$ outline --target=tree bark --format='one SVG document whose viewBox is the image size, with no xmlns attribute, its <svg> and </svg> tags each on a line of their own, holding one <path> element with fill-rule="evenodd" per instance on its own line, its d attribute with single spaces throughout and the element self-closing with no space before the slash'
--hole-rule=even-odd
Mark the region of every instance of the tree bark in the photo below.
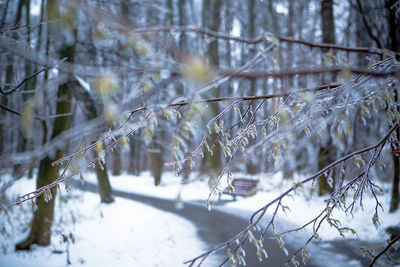
<svg viewBox="0 0 400 267">
<path fill-rule="evenodd" d="M 95 168 L 98 184 L 98 189 L 100 197 L 102 203 L 111 203 L 115 200 L 114 199 L 112 195 L 112 188 L 109 180 L 106 163 L 102 163 L 102 166 L 98 163 L 95 164 Z"/>
<path fill-rule="evenodd" d="M 334 168 L 332 169 L 333 173 L 331 173 L 333 182 L 331 185 L 328 183 L 327 178 L 324 174 L 321 175 L 318 180 L 318 195 L 321 196 L 333 192 L 335 184 L 335 170 Z M 332 161 L 332 154 L 331 156 L 332 148 L 332 144 L 329 144 L 324 147 L 321 147 L 319 152 L 318 159 L 318 170 L 320 170 L 323 168 Z"/>
<path fill-rule="evenodd" d="M 140 173 L 140 156 L 138 153 L 139 150 L 140 152 L 140 141 L 136 140 L 131 135 L 129 144 L 130 148 L 129 157 L 128 172 L 131 174 L 135 175 L 139 175 Z"/>
<path fill-rule="evenodd" d="M 51 229 L 53 218 L 55 198 L 57 193 L 56 188 L 51 189 L 52 199 L 46 203 L 42 196 L 37 199 L 38 210 L 34 215 L 32 223 L 30 235 L 26 240 L 16 245 L 16 250 L 23 250 L 30 249 L 30 245 L 34 243 L 40 245 L 45 246 L 50 245 Z M 59 175 L 60 166 L 58 165 L 52 166 L 53 159 L 48 156 L 46 156 L 40 163 L 39 171 L 37 179 L 37 189 L 53 182 Z M 57 110 L 57 114 L 70 113 L 71 107 L 72 93 L 67 84 L 64 84 L 59 87 L 57 100 L 58 99 L 56 110 Z M 54 122 L 52 137 L 52 139 L 56 137 L 70 127 L 71 120 L 71 116 L 65 116 L 63 117 L 57 117 Z M 73 46 L 68 46 L 62 50 L 61 55 L 62 58 L 67 57 L 70 62 L 73 62 L 75 47 Z M 63 151 L 59 149 L 56 153 L 56 158 L 61 158 L 63 154 Z"/>
<path fill-rule="evenodd" d="M 394 155 L 392 156 L 393 160 L 393 164 L 394 166 L 392 186 L 391 195 L 390 207 L 389 212 L 393 212 L 397 210 L 399 207 L 400 200 L 399 198 L 400 194 L 399 190 L 400 178 L 400 160 L 398 155 Z"/>
<path fill-rule="evenodd" d="M 7 66 L 6 71 L 6 84 L 11 85 L 13 81 L 14 72 L 14 68 L 13 63 L 9 63 L 11 64 Z M 16 17 L 15 18 L 14 25 L 15 27 L 21 23 L 22 14 L 23 2 L 22 0 L 18 1 Z M 17 179 L 23 176 L 23 173 L 22 168 L 20 164 L 16 164 L 13 166 L 12 173 L 13 177 Z M 23 143 L 25 143 L 25 139 L 23 137 L 23 141 L 19 141 L 21 139 L 17 139 L 18 141 L 16 142 L 19 142 L 16 147 L 17 147 L 17 152 L 21 152 L 22 151 Z M 13 62 L 14 57 L 11 55 L 9 58 L 8 62 Z M 17 37 L 15 33 L 13 34 L 14 38 L 18 38 Z M 18 129 L 17 135 L 21 134 Z M 7 97 L 6 95 L 5 98 Z"/>
<path fill-rule="evenodd" d="M 321 10 L 320 10 L 322 26 L 322 31 L 323 43 L 328 43 L 335 44 L 335 30 L 333 12 L 333 0 L 322 0 L 321 3 Z M 329 136 L 329 141 L 324 145 L 320 149 L 318 159 L 318 169 L 321 169 L 334 160 L 335 149 Z M 320 176 L 318 180 L 318 193 L 320 196 L 329 193 L 333 192 L 334 188 L 335 178 L 335 169 L 333 169 L 332 178 L 334 182 L 330 185 L 326 179 L 328 178 L 323 175 Z M 328 78 L 332 81 L 336 79 L 335 75 Z"/>
<path fill-rule="evenodd" d="M 116 176 L 121 175 L 122 163 L 121 154 L 122 152 L 117 148 L 115 148 L 112 155 L 113 162 L 112 169 L 112 175 Z"/>
<path fill-rule="evenodd" d="M 159 137 L 157 133 L 156 133 L 150 147 L 151 149 L 150 155 L 151 163 L 151 167 L 150 167 L 152 174 L 154 178 L 154 185 L 156 186 L 160 185 L 161 181 L 162 172 L 163 166 L 163 150 L 161 146 L 158 142 L 158 141 L 163 139 Z"/>
<path fill-rule="evenodd" d="M 112 171 L 112 175 L 119 176 L 117 175 L 121 175 L 122 162 L 121 161 L 121 151 L 117 148 L 115 149 L 114 149 L 112 157 L 113 159 L 113 163 L 112 167 L 113 167 Z"/>
<path fill-rule="evenodd" d="M 72 86 L 75 97 L 83 104 L 82 106 L 84 110 L 85 115 L 88 120 L 92 120 L 101 115 L 99 110 L 101 109 L 102 104 L 96 102 L 93 96 L 77 82 L 75 81 Z M 98 189 L 100 197 L 102 203 L 110 203 L 114 201 L 112 194 L 112 190 L 108 175 L 106 163 L 102 161 L 101 166 L 97 163 L 95 164 L 96 176 L 97 174 Z M 99 138 L 96 135 L 95 139 Z"/>
<path fill-rule="evenodd" d="M 7 15 L 8 8 L 9 4 L 9 0 L 7 0 L 4 6 L 3 11 L 2 18 L 0 24 L 1 29 L 4 25 Z"/>
<path fill-rule="evenodd" d="M 256 36 L 256 22 L 255 24 L 256 16 L 256 1 L 252 0 L 248 1 L 248 37 L 251 38 L 255 38 Z M 248 158 L 246 162 L 246 167 L 247 173 L 251 174 L 255 174 L 259 172 L 259 168 L 260 164 L 256 161 L 258 160 L 252 157 L 248 157 Z M 250 82 L 249 95 L 256 95 L 256 80 L 251 80 Z M 249 59 L 255 56 L 256 52 L 256 50 L 254 46 L 250 48 L 249 53 L 247 56 Z M 251 138 L 249 141 L 249 146 L 253 144 L 254 142 Z M 254 102 L 252 106 L 253 111 L 255 107 L 256 106 Z"/>
<path fill-rule="evenodd" d="M 31 229 L 29 237 L 24 241 L 16 245 L 16 250 L 28 250 L 33 243 L 44 246 L 50 245 L 51 229 L 53 219 L 55 198 L 56 196 L 56 190 L 54 187 L 51 191 L 52 197 L 53 198 L 49 201 L 47 203 L 43 197 L 38 197 L 36 201 L 38 208 L 34 215 L 33 221 L 31 223 Z M 56 177 L 58 177 L 60 167 L 58 166 L 50 167 L 53 160 L 47 157 L 41 160 L 39 170 L 37 182 L 37 188 L 39 188 L 53 182 Z M 57 154 L 57 157 L 61 156 L 60 150 Z"/>
<path fill-rule="evenodd" d="M 52 197 L 46 200 L 42 197 L 38 197 L 36 201 L 38 209 L 34 216 L 31 226 L 30 233 L 27 239 L 16 245 L 16 250 L 25 250 L 30 249 L 31 244 L 35 243 L 39 245 L 46 246 L 50 244 L 51 230 L 53 219 L 54 208 L 56 193 L 57 193 L 56 188 L 50 190 Z M 53 159 L 49 155 L 41 160 L 37 180 L 37 188 L 38 188 L 51 183 L 58 178 L 60 167 L 59 165 L 52 166 Z M 70 113 L 71 109 L 72 93 L 67 83 L 63 83 L 58 89 L 56 110 L 56 114 Z M 70 128 L 71 120 L 71 116 L 55 117 L 51 139 L 54 139 L 64 131 Z M 75 45 L 68 45 L 64 44 L 61 49 L 60 54 L 60 58 L 67 58 L 67 61 L 74 62 L 75 50 Z M 59 17 L 57 0 L 48 0 L 47 6 L 48 10 L 51 9 L 52 12 L 48 12 L 48 20 L 55 19 Z M 60 148 L 55 152 L 56 158 L 62 158 L 63 152 Z M 54 29 L 51 29 L 50 34 L 55 34 Z"/>
<path fill-rule="evenodd" d="M 400 44 L 399 40 L 400 36 L 399 29 L 400 31 L 400 18 L 396 14 L 397 8 L 393 7 L 396 4 L 397 0 L 386 0 L 385 6 L 388 13 L 389 34 L 390 48 L 392 51 L 399 52 L 400 50 Z M 393 163 L 394 167 L 392 187 L 391 193 L 390 212 L 394 212 L 399 208 L 400 202 L 400 159 L 398 155 L 393 154 Z M 397 135 L 397 142 L 399 143 L 400 134 L 400 130 L 398 127 L 396 131 Z M 398 102 L 399 97 L 397 89 L 395 92 L 395 102 Z"/>
<path fill-rule="evenodd" d="M 205 153 L 205 157 L 203 159 L 201 168 L 201 172 L 210 174 L 212 176 L 219 172 L 221 168 L 221 151 L 217 142 L 218 134 L 214 132 L 208 137 L 208 142 L 211 147 L 215 143 L 213 150 L 213 156 L 209 153 Z M 212 14 L 210 8 L 211 8 L 211 4 L 209 0 L 204 0 L 203 7 L 203 26 L 206 27 L 208 26 L 209 18 L 211 17 L 212 22 L 210 26 L 211 30 L 215 31 L 219 31 L 220 23 L 220 17 L 222 2 L 224 1 L 213 1 L 212 10 Z M 210 64 L 216 68 L 218 68 L 219 64 L 219 49 L 218 40 L 214 40 L 209 44 L 208 55 L 210 60 Z M 210 113 L 214 116 L 218 114 L 219 110 L 218 105 L 213 103 L 209 105 L 210 109 Z M 213 92 L 212 97 L 219 97 L 219 88 L 216 88 Z M 211 14 L 213 16 L 208 16 L 207 14 Z"/>
<path fill-rule="evenodd" d="M 333 0 L 322 0 L 321 3 L 321 14 L 322 28 L 322 32 L 323 42 L 326 43 L 334 44 L 336 43 L 335 36 L 334 15 L 333 17 Z"/>
</svg>

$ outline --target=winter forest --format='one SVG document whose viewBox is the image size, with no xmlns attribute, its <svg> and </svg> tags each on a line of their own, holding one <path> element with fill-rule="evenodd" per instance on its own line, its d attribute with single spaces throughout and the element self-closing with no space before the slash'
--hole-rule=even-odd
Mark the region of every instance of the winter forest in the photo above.
<svg viewBox="0 0 400 267">
<path fill-rule="evenodd" d="M 144 1 L 132 0 L 0 0 L 0 266 L 362 266 L 400 266 L 400 192 L 400 0 L 166 0 Z"/>
</svg>

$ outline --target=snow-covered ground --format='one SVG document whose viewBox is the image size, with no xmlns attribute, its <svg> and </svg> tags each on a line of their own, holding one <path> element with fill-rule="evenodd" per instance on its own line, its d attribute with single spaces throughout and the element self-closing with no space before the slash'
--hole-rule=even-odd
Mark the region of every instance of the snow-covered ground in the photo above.
<svg viewBox="0 0 400 267">
<path fill-rule="evenodd" d="M 67 253 L 61 253 L 66 251 L 67 244 L 62 242 L 62 234 L 67 236 L 72 233 L 76 242 L 68 247 L 72 266 L 181 266 L 184 261 L 197 255 L 208 248 L 198 237 L 194 225 L 190 222 L 176 215 L 153 208 L 149 206 L 128 200 L 117 198 L 114 204 L 109 205 L 99 204 L 99 196 L 72 189 L 72 193 L 62 193 L 62 197 L 57 199 L 56 222 L 51 246 L 47 248 L 35 247 L 32 252 L 13 252 L 13 245 L 28 233 L 22 233 L 22 229 L 26 229 L 29 221 L 31 206 L 30 202 L 14 208 L 6 217 L 3 211 L 0 216 L 0 226 L 6 226 L 5 232 L 11 235 L 0 234 L 0 244 L 3 251 L 0 255 L 0 266 L 66 266 Z M 181 185 L 180 178 L 170 173 L 164 173 L 161 186 L 154 187 L 151 173 L 144 172 L 140 177 L 128 175 L 111 177 L 111 182 L 114 189 L 162 198 L 185 202 L 197 203 L 203 206 L 210 190 L 206 182 L 197 180 L 189 184 Z M 332 217 L 339 220 L 342 225 L 354 229 L 361 240 L 369 242 L 384 242 L 388 235 L 384 232 L 387 226 L 399 223 L 400 211 L 392 214 L 388 213 L 390 190 L 390 184 L 379 184 L 383 189 L 385 194 L 378 196 L 384 210 L 378 211 L 381 225 L 377 230 L 372 221 L 376 201 L 367 193 L 364 197 L 364 211 L 357 207 L 352 216 L 335 210 Z M 259 192 L 250 198 L 240 198 L 236 201 L 223 201 L 233 199 L 229 196 L 222 196 L 222 205 L 217 203 L 218 197 L 214 196 L 211 203 L 213 208 L 248 219 L 251 213 L 278 196 L 282 192 L 293 186 L 294 181 L 283 180 L 279 174 L 268 177 L 258 176 L 261 182 Z M 324 209 L 324 197 L 310 196 L 308 187 L 297 188 L 295 195 L 283 199 L 283 204 L 291 209 L 285 213 L 279 210 L 277 222 L 278 233 L 300 225 L 314 217 Z M 33 180 L 23 179 L 16 182 L 8 192 L 9 197 L 28 192 L 34 188 Z M 310 227 L 304 231 L 284 238 L 288 244 L 298 247 L 313 233 Z M 319 236 L 326 241 L 341 238 L 337 230 L 324 223 L 319 232 Z M 334 254 L 315 253 L 323 245 L 313 248 L 311 244 L 311 257 L 317 257 L 319 262 Z M 87 182 L 96 182 L 95 174 L 89 173 L 84 176 Z M 266 214 L 267 220 L 273 214 L 274 206 Z M 348 262 L 347 266 L 360 266 L 357 262 Z M 212 260 L 205 266 L 215 266 Z M 347 237 L 356 238 L 348 232 Z M 343 255 L 341 262 L 347 260 Z M 68 199 L 68 204 L 61 200 Z"/>
<path fill-rule="evenodd" d="M 164 173 L 162 185 L 158 187 L 153 186 L 154 181 L 150 173 L 144 172 L 140 177 L 136 177 L 128 175 L 113 177 L 111 181 L 113 188 L 123 191 L 132 192 L 168 199 L 177 199 L 178 195 L 183 202 L 188 201 L 198 201 L 205 206 L 205 201 L 209 194 L 210 190 L 206 182 L 199 180 L 181 186 L 180 179 L 171 173 Z M 336 209 L 332 213 L 332 218 L 339 219 L 343 226 L 348 226 L 355 230 L 360 239 L 374 241 L 382 241 L 387 226 L 400 223 L 400 210 L 395 213 L 388 213 L 390 198 L 390 183 L 377 183 L 383 190 L 385 194 L 377 195 L 383 209 L 379 208 L 379 214 L 380 226 L 377 230 L 371 221 L 375 210 L 375 200 L 370 193 L 365 194 L 363 198 L 363 211 L 357 204 L 352 216 Z M 254 196 L 246 198 L 238 198 L 238 201 L 227 202 L 221 209 L 220 205 L 215 207 L 229 212 L 230 208 L 234 209 L 236 215 L 238 210 L 243 210 L 244 213 L 253 212 L 274 199 L 281 193 L 292 187 L 295 182 L 305 178 L 296 176 L 294 180 L 283 180 L 281 174 L 279 173 L 273 176 L 265 177 L 262 174 L 252 178 L 259 179 L 261 183 L 259 192 Z M 320 213 L 325 207 L 325 201 L 327 196 L 318 197 L 314 192 L 311 196 L 309 192 L 310 186 L 297 188 L 294 195 L 284 198 L 282 204 L 289 207 L 285 214 L 282 210 L 278 213 L 282 222 L 282 228 L 286 224 L 290 223 L 297 226 L 308 221 Z M 319 232 L 319 236 L 325 240 L 329 240 L 340 238 L 338 231 L 326 224 L 323 224 Z M 96 177 L 92 174 L 88 174 L 85 178 L 87 181 L 96 182 Z M 227 195 L 222 195 L 222 200 L 229 200 L 233 198 Z M 271 216 L 274 210 L 273 205 L 267 214 Z M 236 177 L 245 177 L 246 175 L 235 174 Z M 347 237 L 355 237 L 350 232 Z M 214 196 L 212 199 L 217 201 L 218 197 Z M 352 200 L 351 194 L 347 199 Z M 223 178 L 221 183 L 225 182 Z M 225 186 L 222 184 L 221 189 Z"/>
<path fill-rule="evenodd" d="M 347 238 L 357 239 L 357 243 L 376 243 L 384 245 L 388 235 L 385 231 L 386 227 L 400 223 L 400 211 L 393 213 L 388 212 L 391 184 L 376 182 L 383 190 L 383 194 L 377 195 L 383 209 L 379 209 L 379 217 L 380 225 L 377 229 L 372 221 L 375 209 L 375 200 L 370 193 L 366 193 L 363 198 L 363 210 L 357 205 L 352 215 L 343 213 L 339 210 L 334 210 L 331 217 L 340 221 L 342 227 L 349 227 L 356 231 L 356 235 L 349 232 L 343 232 Z M 192 175 L 193 182 L 184 185 L 180 184 L 180 178 L 171 173 L 164 173 L 161 186 L 157 187 L 152 186 L 154 181 L 150 173 L 145 172 L 139 177 L 124 175 L 112 178 L 112 184 L 114 189 L 158 197 L 173 200 L 179 199 L 183 202 L 196 203 L 206 207 L 206 199 L 209 195 L 210 189 L 206 181 L 196 178 L 196 174 Z M 282 175 L 279 173 L 275 175 L 267 176 L 262 174 L 251 177 L 260 180 L 260 189 L 255 196 L 244 198 L 237 197 L 237 201 L 230 201 L 233 197 L 226 195 L 222 195 L 221 202 L 227 202 L 223 205 L 219 205 L 217 196 L 212 196 L 211 208 L 219 210 L 248 220 L 253 212 L 274 199 L 281 193 L 292 187 L 294 183 L 305 178 L 295 176 L 294 180 L 288 180 L 282 179 Z M 326 196 L 319 197 L 315 194 L 310 194 L 311 184 L 297 189 L 294 195 L 283 198 L 282 204 L 290 208 L 285 213 L 280 209 L 276 220 L 277 232 L 283 232 L 298 227 L 317 216 L 325 207 Z M 324 222 L 318 232 L 322 242 L 313 242 L 308 246 L 308 250 L 315 262 L 323 263 L 330 262 L 330 266 L 361 266 L 359 261 L 351 259 L 332 250 L 328 241 L 342 239 L 337 230 Z M 282 237 L 286 242 L 296 248 L 301 247 L 313 234 L 312 226 L 308 226 L 305 230 Z M 264 222 L 271 218 L 275 208 L 273 205 L 266 213 Z M 88 181 L 95 182 L 96 178 L 92 173 L 84 178 Z M 233 177 L 244 177 L 249 176 L 244 174 L 234 174 Z M 225 179 L 222 179 L 221 190 L 224 186 Z M 350 194 L 348 201 L 353 200 Z"/>
<path fill-rule="evenodd" d="M 56 210 L 52 241 L 50 246 L 45 248 L 36 246 L 29 252 L 14 252 L 14 245 L 27 235 L 26 229 L 31 217 L 31 202 L 13 208 L 7 215 L 2 211 L 0 215 L 0 228 L 6 227 L 0 237 L 0 246 L 3 250 L 0 254 L 0 266 L 12 267 L 29 266 L 54 267 L 67 265 L 67 243 L 63 241 L 62 235 L 69 236 L 72 232 L 74 243 L 69 239 L 70 244 L 69 251 L 71 266 L 182 266 L 183 262 L 199 254 L 207 248 L 197 236 L 195 226 L 185 219 L 173 214 L 136 202 L 119 198 L 112 204 L 100 204 L 98 195 L 91 193 L 73 190 L 68 195 L 64 193 L 62 198 L 57 197 Z M 9 197 L 15 197 L 17 193 L 28 192 L 34 188 L 33 180 L 21 179 L 15 183 L 8 193 Z M 68 197 L 68 203 L 64 202 Z"/>
</svg>

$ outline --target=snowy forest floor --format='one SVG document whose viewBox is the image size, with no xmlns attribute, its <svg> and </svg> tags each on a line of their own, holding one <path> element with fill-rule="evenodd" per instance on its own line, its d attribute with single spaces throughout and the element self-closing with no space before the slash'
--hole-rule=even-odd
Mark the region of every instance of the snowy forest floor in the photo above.
<svg viewBox="0 0 400 267">
<path fill-rule="evenodd" d="M 14 252 L 13 245 L 26 236 L 31 215 L 31 202 L 0 213 L 0 224 L 1 228 L 0 243 L 2 250 L 0 257 L 0 266 L 66 266 L 68 257 L 73 266 L 182 266 L 183 262 L 228 239 L 245 226 L 251 213 L 274 198 L 281 192 L 292 186 L 294 181 L 282 180 L 280 174 L 261 180 L 260 190 L 254 197 L 240 198 L 233 202 L 230 196 L 215 197 L 211 203 L 213 209 L 209 216 L 204 204 L 209 192 L 208 184 L 199 180 L 183 186 L 178 178 L 167 172 L 163 177 L 163 183 L 158 187 L 153 187 L 153 179 L 149 173 L 143 173 L 140 177 L 128 175 L 111 177 L 111 183 L 118 196 L 112 205 L 99 204 L 99 197 L 93 193 L 74 190 L 68 193 L 62 193 L 57 198 L 55 223 L 53 229 L 52 243 L 48 248 L 36 247 L 30 252 Z M 376 230 L 372 223 L 374 204 L 373 198 L 364 198 L 364 211 L 357 209 L 354 213 L 354 219 L 351 215 L 345 216 L 340 212 L 335 212 L 333 217 L 340 220 L 344 226 L 348 226 L 356 230 L 358 237 L 350 236 L 341 239 L 336 230 L 326 225 L 319 232 L 324 243 L 312 243 L 309 249 L 311 256 L 311 266 L 364 266 L 370 262 L 370 258 L 361 256 L 360 247 L 382 250 L 388 235 L 384 232 L 387 226 L 399 223 L 400 213 L 389 214 L 386 209 L 379 213 L 381 226 Z M 324 206 L 324 198 L 309 194 L 308 188 L 301 188 L 296 195 L 283 201 L 291 210 L 286 214 L 280 213 L 277 225 L 280 232 L 298 226 L 322 210 Z M 11 199 L 34 188 L 34 181 L 24 178 L 17 181 L 7 192 L 7 197 Z M 307 229 L 284 239 L 290 248 L 298 248 L 312 233 L 312 229 Z M 277 248 L 273 240 L 268 240 L 269 265 L 283 262 L 284 254 Z M 384 208 L 388 207 L 390 184 L 380 184 L 385 193 L 380 198 Z M 203 266 L 216 266 L 223 258 L 224 252 L 209 258 Z M 82 187 L 88 190 L 94 189 L 95 175 L 88 173 L 85 178 L 88 183 Z M 247 266 L 256 266 L 257 260 L 250 247 L 247 256 Z M 63 236 L 69 237 L 67 242 L 63 242 Z M 273 210 L 266 215 L 269 219 Z M 382 262 L 383 267 L 388 263 Z M 74 240 L 72 244 L 71 234 Z"/>
</svg>

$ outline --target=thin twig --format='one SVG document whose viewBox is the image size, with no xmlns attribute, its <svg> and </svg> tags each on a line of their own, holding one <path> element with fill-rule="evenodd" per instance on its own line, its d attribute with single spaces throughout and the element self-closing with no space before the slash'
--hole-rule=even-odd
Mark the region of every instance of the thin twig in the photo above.
<svg viewBox="0 0 400 267">
<path fill-rule="evenodd" d="M 64 114 L 60 114 L 45 116 L 33 116 L 34 119 L 39 120 L 44 120 L 51 119 L 59 117 L 71 116 L 73 114 L 71 113 L 62 113 Z M 19 112 L 12 109 L 7 106 L 4 105 L 0 103 L 0 108 L 1 108 L 13 114 L 20 116 L 22 116 L 23 115 Z"/>
<path fill-rule="evenodd" d="M 388 245 L 377 255 L 375 256 L 373 260 L 369 266 L 370 267 L 372 267 L 378 259 L 380 257 L 384 254 L 385 254 L 388 249 L 392 246 L 399 240 L 400 240 L 400 234 L 398 235 L 390 241 Z"/>
<path fill-rule="evenodd" d="M 40 74 L 41 73 L 45 71 L 54 67 L 54 65 L 52 66 L 48 66 L 32 74 L 27 77 L 26 77 L 17 85 L 11 89 L 7 91 L 4 91 L 0 86 L 0 93 L 4 95 L 8 95 L 20 89 L 20 88 L 24 83 Z"/>
</svg>

